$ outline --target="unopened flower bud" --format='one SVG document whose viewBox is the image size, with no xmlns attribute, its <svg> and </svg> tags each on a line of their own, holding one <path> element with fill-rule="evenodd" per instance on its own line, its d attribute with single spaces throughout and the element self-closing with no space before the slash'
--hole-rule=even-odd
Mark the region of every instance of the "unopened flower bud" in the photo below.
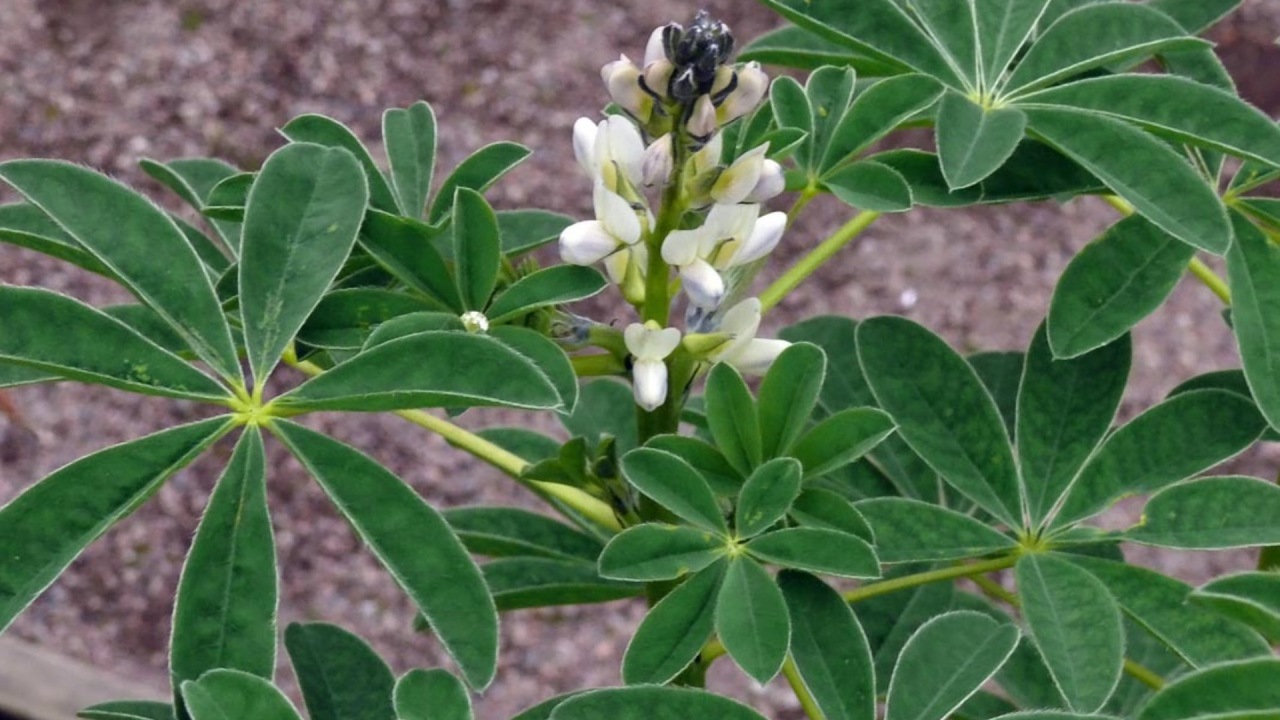
<svg viewBox="0 0 1280 720">
<path fill-rule="evenodd" d="M 604 65 L 601 70 L 601 76 L 613 101 L 642 122 L 646 122 L 652 112 L 653 100 L 642 88 L 640 82 L 640 69 L 625 55 L 621 55 L 619 60 Z"/>
<path fill-rule="evenodd" d="M 710 137 L 717 130 L 716 110 L 709 95 L 704 94 L 697 99 L 687 123 L 686 128 L 692 137 L 705 139 Z"/>
<path fill-rule="evenodd" d="M 693 333 L 685 335 L 681 342 L 683 348 L 696 358 L 704 358 L 719 350 L 733 338 L 730 334 L 722 332 L 713 332 L 711 333 Z"/>
<path fill-rule="evenodd" d="M 597 134 L 597 124 L 588 118 L 582 117 L 575 122 L 573 129 L 573 144 L 575 156 L 580 165 L 587 173 L 589 177 L 594 177 L 596 173 L 593 150 Z"/>
<path fill-rule="evenodd" d="M 644 86 L 650 92 L 662 98 L 668 97 L 671 78 L 675 66 L 668 60 L 663 57 L 653 62 L 646 64 L 643 71 L 643 78 Z"/>
<path fill-rule="evenodd" d="M 737 71 L 737 85 L 725 97 L 717 109 L 718 121 L 722 124 L 726 124 L 754 110 L 764 97 L 767 91 L 769 83 L 768 76 L 761 70 L 758 62 L 750 62 Z"/>
<path fill-rule="evenodd" d="M 745 197 L 744 202 L 753 203 L 762 203 L 782 193 L 785 189 L 785 176 L 781 165 L 773 160 L 766 159 L 763 164 L 759 180 L 755 186 Z"/>
<path fill-rule="evenodd" d="M 666 58 L 666 54 L 664 40 L 664 36 L 668 31 L 667 25 L 655 29 L 651 34 L 647 44 L 643 62 L 643 66 L 647 67 L 655 62 Z"/>
<path fill-rule="evenodd" d="M 642 172 L 644 185 L 649 186 L 666 183 L 672 172 L 674 164 L 672 135 L 667 133 L 650 144 L 645 152 Z"/>
<path fill-rule="evenodd" d="M 469 311 L 461 314 L 460 319 L 467 332 L 472 333 L 483 333 L 488 331 L 489 327 L 489 322 L 486 316 L 482 313 L 478 311 Z"/>
</svg>

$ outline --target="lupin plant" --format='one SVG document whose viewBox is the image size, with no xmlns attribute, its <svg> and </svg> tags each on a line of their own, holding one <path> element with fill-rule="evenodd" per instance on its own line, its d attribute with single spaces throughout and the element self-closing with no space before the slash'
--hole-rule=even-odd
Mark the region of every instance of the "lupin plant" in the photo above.
<svg viewBox="0 0 1280 720">
<path fill-rule="evenodd" d="M 139 302 L 99 309 L 45 289 L 0 286 L 0 387 L 69 380 L 205 404 L 210 417 L 89 455 L 55 472 L 0 508 L 0 627 L 6 627 L 84 548 L 216 441 L 239 435 L 197 530 L 176 595 L 170 657 L 173 702 L 116 701 L 84 710 L 82 718 L 129 720 L 300 719 L 299 711 L 275 685 L 277 568 L 266 499 L 264 439 L 273 437 L 299 460 L 417 606 L 416 629 L 438 636 L 455 669 L 413 669 L 397 677 L 359 637 L 328 623 L 291 624 L 282 635 L 311 720 L 463 718 L 496 675 L 499 611 L 640 598 L 650 606 L 622 658 L 620 688 L 586 688 L 536 704 L 515 720 L 702 717 L 760 720 L 760 712 L 706 689 L 706 669 L 725 656 L 760 684 L 782 675 L 806 717 L 832 720 L 1280 718 L 1280 486 L 1258 478 L 1202 473 L 1280 434 L 1280 204 L 1258 192 L 1280 177 L 1280 126 L 1240 98 L 1201 33 L 1239 0 L 829 0 L 763 0 L 789 22 L 741 50 L 727 27 L 705 15 L 652 32 L 640 65 L 623 56 L 601 70 L 612 105 L 573 126 L 574 152 L 589 181 L 595 218 L 581 221 L 535 209 L 493 211 L 483 192 L 529 153 L 511 142 L 482 147 L 433 189 L 436 117 L 425 102 L 384 114 L 385 171 L 350 131 L 329 117 L 304 115 L 281 128 L 287 143 L 251 173 L 205 158 L 142 165 L 192 207 L 201 225 L 164 211 L 114 180 L 79 166 L 44 159 L 0 162 L 0 175 L 24 200 L 0 207 L 0 240 L 43 252 L 123 285 Z M 886 212 L 1085 197 L 1106 199 L 1123 217 L 1071 261 L 1027 350 L 961 355 L 928 329 L 901 317 L 811 317 L 768 339 L 756 337 L 763 315 Z M 435 510 L 378 461 L 295 420 L 320 411 L 393 412 L 510 475 L 564 518 L 490 506 Z M 1192 377 L 1124 424 L 1115 418 L 1130 373 L 1132 326 L 1159 306 L 1186 273 L 1222 300 L 1243 366 Z M 793 218 L 827 192 L 859 211 L 755 297 L 751 282 Z M 1126 542 L 1191 551 L 1259 547 L 1257 566 L 1194 586 L 1125 561 Z M 523 428 L 466 429 L 456 416 L 477 405 L 545 412 L 563 427 L 555 434 Z M 575 314 L 567 305 L 613 287 L 630 314 L 621 326 Z M 1142 519 L 1118 531 L 1093 522 L 1119 498 L 1148 495 Z M 934 148 L 877 150 L 886 136 L 932 126 Z M 562 264 L 541 268 L 527 252 L 558 239 Z M 761 62 L 811 71 L 806 81 L 766 77 Z M 797 193 L 789 212 L 767 212 L 763 204 L 789 189 Z M 1196 253 L 1226 256 L 1226 280 Z"/>
</svg>

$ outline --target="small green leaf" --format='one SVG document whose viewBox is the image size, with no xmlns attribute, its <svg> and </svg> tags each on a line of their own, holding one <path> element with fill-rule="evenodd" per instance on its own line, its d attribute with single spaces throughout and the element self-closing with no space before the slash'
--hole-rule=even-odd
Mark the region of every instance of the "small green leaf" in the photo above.
<svg viewBox="0 0 1280 720">
<path fill-rule="evenodd" d="M 879 317 L 862 322 L 857 329 L 858 357 L 878 402 L 898 423 L 898 432 L 907 443 L 955 488 L 1011 527 L 1021 526 L 1022 499 L 1012 452 L 998 409 L 970 366 L 939 337 L 909 320 L 895 317 Z"/>
<path fill-rule="evenodd" d="M 256 427 L 245 430 L 227 467 L 212 494 L 183 567 L 175 602 L 169 655 L 171 686 L 179 689 L 185 681 L 198 679 L 207 671 L 220 668 L 240 670 L 271 681 L 275 670 L 276 648 L 277 569 L 275 549 L 265 493 L 266 471 L 262 438 Z"/>
<path fill-rule="evenodd" d="M 1054 291 L 1047 319 L 1050 343 L 1056 358 L 1073 358 L 1103 345 L 1122 335 L 1162 304 L 1185 273 L 1196 249 L 1162 230 L 1142 216 L 1134 215 L 1120 221 L 1080 251 L 1070 262 L 1062 274 Z"/>
<path fill-rule="evenodd" d="M 880 576 L 879 564 L 875 552 L 867 542 L 857 536 L 826 528 L 799 527 L 778 530 L 756 537 L 745 545 L 747 552 L 763 561 L 785 567 L 826 574 L 857 578 L 875 578 Z"/>
<path fill-rule="evenodd" d="M 562 605 L 577 605 L 606 602 L 641 595 L 645 592 L 643 585 L 606 579 L 601 577 L 594 562 L 534 557 L 511 557 L 486 563 L 481 568 L 487 585 L 499 611 Z"/>
<path fill-rule="evenodd" d="M 93 453 L 57 470 L 0 508 L 0 547 L 4 548 L 5 563 L 0 564 L 0 632 L 93 541 L 148 499 L 168 477 L 186 465 L 232 427 L 227 417 L 217 417 L 167 430 Z"/>
<path fill-rule="evenodd" d="M 459 187 L 453 202 L 453 255 L 456 265 L 455 276 L 464 307 L 468 310 L 483 311 L 487 305 L 496 283 L 501 266 L 501 250 L 499 232 L 496 216 L 482 195 L 473 190 Z"/>
<path fill-rule="evenodd" d="M 1280 701 L 1280 659 L 1268 658 L 1218 665 L 1185 675 L 1173 681 L 1151 699 L 1137 715 L 1137 720 L 1267 720 L 1276 719 Z"/>
<path fill-rule="evenodd" d="M 560 408 L 560 395 L 545 375 L 528 359 L 496 339 L 481 335 L 444 331 L 418 333 L 380 344 L 327 371 L 277 399 L 276 405 L 294 410 L 341 410 L 374 411 L 430 407 L 461 407 L 496 405 L 537 409 Z"/>
<path fill-rule="evenodd" d="M 777 579 L 789 611 L 791 626 L 791 653 L 800 676 L 809 692 L 828 720 L 876 720 L 876 692 L 873 663 L 866 637 L 849 606 L 837 592 L 825 583 L 806 573 L 783 571 Z"/>
<path fill-rule="evenodd" d="M 901 173 L 887 165 L 869 159 L 842 166 L 824 178 L 824 184 L 837 198 L 854 207 L 864 210 L 878 212 L 901 212 L 911 208 L 914 201 L 911 187 Z"/>
<path fill-rule="evenodd" d="M 806 138 L 813 133 L 815 122 L 807 96 L 803 87 L 791 77 L 783 76 L 773 81 L 770 86 L 770 102 L 775 119 L 780 128 L 794 129 L 806 133 Z M 802 170 L 807 170 L 808 156 L 803 156 L 797 159 Z"/>
<path fill-rule="evenodd" d="M 906 498 L 874 498 L 859 502 L 854 506 L 871 527 L 875 538 L 875 547 L 881 562 L 888 563 L 946 560 L 976 557 L 1017 547 L 1015 541 L 984 523 L 963 514 L 934 504 Z"/>
<path fill-rule="evenodd" d="M 1031 130 L 1050 145 L 1082 165 L 1153 223 L 1186 243 L 1218 255 L 1225 253 L 1231 243 L 1231 228 L 1222 204 L 1214 191 L 1184 159 L 1164 143 L 1120 120 L 1091 112 L 1044 107 L 1029 108 L 1026 112 Z M 1125 5 L 1137 9 L 1139 5 Z"/>
<path fill-rule="evenodd" d="M 1017 645 L 1021 633 L 1010 623 L 1002 623 L 984 614 L 968 611 L 957 611 L 938 616 L 921 626 L 910 638 L 897 661 L 887 695 L 885 720 L 942 720 L 982 686 L 1001 667 Z"/>
<path fill-rule="evenodd" d="M 578 694 L 555 707 L 550 716 L 550 720 L 599 720 L 604 717 L 613 720 L 682 720 L 693 717 L 710 718 L 717 720 L 766 720 L 753 710 L 730 699 L 700 690 L 676 687 L 629 687 L 593 690 Z"/>
<path fill-rule="evenodd" d="M 116 181 L 82 167 L 61 161 L 18 160 L 0 163 L 0 179 L 5 180 L 54 221 L 145 304 L 155 310 L 180 332 L 193 350 L 224 378 L 239 379 L 241 372 L 227 322 L 197 254 L 171 219 L 151 202 Z"/>
<path fill-rule="evenodd" d="M 1037 23 L 1052 0 L 976 0 L 975 7 L 982 73 L 982 86 L 990 88 L 997 87 L 1009 65 L 1034 32 Z"/>
<path fill-rule="evenodd" d="M 817 163 L 823 158 L 833 132 L 851 102 L 855 86 L 856 71 L 846 67 L 824 67 L 812 72 L 806 81 L 805 90 L 813 123 L 812 129 L 801 142 L 796 154 L 796 160 L 802 166 L 814 172 L 818 169 Z"/>
<path fill-rule="evenodd" d="M 747 477 L 762 461 L 763 453 L 760 427 L 755 403 L 745 382 L 737 370 L 727 363 L 718 363 L 711 369 L 706 386 L 707 417 L 711 433 L 717 446 L 736 470 Z"/>
<path fill-rule="evenodd" d="M 239 274 L 240 307 L 247 351 L 256 383 L 262 385 L 280 357 L 333 281 L 350 252 L 362 220 L 368 192 L 358 163 L 348 151 L 295 142 L 270 155 L 251 190 L 246 208 Z"/>
<path fill-rule="evenodd" d="M 915 631 L 927 621 L 952 609 L 956 592 L 951 583 L 939 583 L 922 586 L 902 592 L 862 601 L 852 606 L 866 634 L 873 653 L 878 694 L 882 695 L 887 692 L 893 669 L 902 649 Z M 912 572 L 912 565 L 889 569 L 886 578 L 902 577 Z M 914 566 L 914 570 L 920 571 L 922 566 Z"/>
<path fill-rule="evenodd" d="M 1249 401 L 1229 391 L 1206 389 L 1186 393 L 1170 398 L 1148 410 L 1109 436 L 1086 464 L 1068 489 L 1062 508 L 1054 521 L 1054 527 L 1062 527 L 1097 514 L 1124 495 L 1155 491 L 1196 474 L 1239 453 L 1258 439 L 1264 427 Z"/>
<path fill-rule="evenodd" d="M 143 394 L 210 401 L 224 399 L 230 392 L 185 361 L 140 335 L 126 324 L 72 298 L 43 289 L 0 286 L 0 311 L 5 329 L 0 336 L 0 361 L 16 364 L 42 374 L 52 374 L 63 378 L 100 384 Z M 72 342 L 71 338 L 92 338 L 94 342 Z"/>
<path fill-rule="evenodd" d="M 469 720 L 473 718 L 470 698 L 464 685 L 454 676 L 444 669 L 413 669 L 398 679 L 394 688 L 394 709 L 397 720 Z"/>
<path fill-rule="evenodd" d="M 554 388 L 560 399 L 558 410 L 562 415 L 574 410 L 578 397 L 579 389 L 578 379 L 569 358 L 559 345 L 544 334 L 531 328 L 512 326 L 499 326 L 491 329 L 489 334 L 533 363 L 536 368 L 541 371 Z"/>
<path fill-rule="evenodd" d="M 806 489 L 797 497 L 791 508 L 790 517 L 801 526 L 815 528 L 834 530 L 860 538 L 870 543 L 874 543 L 874 534 L 869 525 L 858 510 L 847 500 L 833 491 L 815 487 Z"/>
<path fill-rule="evenodd" d="M 1033 522 L 1043 520 L 1110 428 L 1123 395 L 1130 369 L 1132 350 L 1129 336 L 1125 335 L 1093 351 L 1070 359 L 1054 359 L 1043 323 L 1038 330 L 1027 353 L 1024 373 L 1017 404 L 1016 444 L 1021 473 Z"/>
<path fill-rule="evenodd" d="M 691 576 L 650 609 L 636 630 L 624 655 L 621 673 L 623 681 L 628 684 L 664 684 L 679 674 L 699 653 L 714 629 L 716 600 L 725 572 L 726 561 L 722 561 Z M 599 716 L 582 716 L 594 720 Z"/>
<path fill-rule="evenodd" d="M 382 124 L 384 142 L 391 168 L 391 185 L 405 214 L 417 220 L 424 214 L 426 200 L 430 190 L 436 155 L 437 133 L 435 116 L 430 104 L 420 101 L 411 105 L 408 109 L 396 108 L 386 110 L 383 115 Z"/>
<path fill-rule="evenodd" d="M 683 459 L 698 471 L 717 495 L 731 497 L 736 496 L 740 490 L 744 480 L 715 447 L 695 437 L 665 434 L 656 436 L 646 443 L 646 447 L 671 453 Z"/>
<path fill-rule="evenodd" d="M 1258 228 L 1234 212 L 1232 218 L 1237 239 L 1226 257 L 1231 294 L 1231 316 L 1246 379 L 1259 408 L 1266 417 L 1272 428 L 1280 429 L 1280 245 L 1270 241 Z"/>
<path fill-rule="evenodd" d="M 219 669 L 208 672 L 198 680 L 185 682 L 179 690 L 194 720 L 228 720 L 234 718 L 252 718 L 256 720 L 301 720 L 300 716 L 287 698 L 267 680 L 240 671 Z"/>
<path fill-rule="evenodd" d="M 983 385 L 992 396 L 997 406 L 1008 433 L 1013 436 L 1015 431 L 1017 400 L 1025 364 L 1025 354 L 1017 351 L 1004 352 L 996 351 L 987 351 L 970 354 L 966 359 L 980 379 Z"/>
<path fill-rule="evenodd" d="M 447 331 L 460 332 L 465 330 L 459 317 L 451 313 L 434 312 L 429 311 L 409 313 L 392 318 L 374 328 L 369 334 L 363 347 L 364 350 L 369 350 L 385 343 L 411 335 L 427 332 Z"/>
<path fill-rule="evenodd" d="M 679 517 L 693 524 L 716 533 L 727 534 L 728 528 L 715 497 L 707 483 L 696 470 L 681 458 L 670 453 L 649 448 L 639 448 L 627 453 L 621 460 L 621 469 L 626 479 L 644 494 Z"/>
<path fill-rule="evenodd" d="M 761 383 L 758 404 L 759 421 L 762 438 L 762 457 L 775 458 L 786 455 L 807 424 L 813 412 L 826 372 L 826 357 L 820 347 L 806 343 L 797 343 L 791 345 L 776 358 Z"/>
<path fill-rule="evenodd" d="M 746 674 L 762 684 L 766 683 L 775 676 L 781 667 L 787 653 L 790 637 L 790 624 L 787 606 L 779 588 L 761 565 L 748 558 L 738 557 L 731 561 L 719 592 L 715 608 L 715 626 L 717 634 L 728 653 Z"/>
<path fill-rule="evenodd" d="M 735 510 L 735 526 L 737 538 L 744 539 L 753 537 L 766 529 L 782 518 L 790 509 L 792 503 L 801 491 L 801 466 L 795 459 L 782 457 L 772 460 L 760 466 L 747 479 L 742 487 Z"/>
<path fill-rule="evenodd" d="M 557 240 L 564 229 L 576 221 L 572 216 L 533 209 L 520 209 L 516 210 L 499 210 L 496 214 L 500 230 L 503 255 L 512 256 L 527 252 Z"/>
<path fill-rule="evenodd" d="M 1217 578 L 1195 590 L 1190 596 L 1191 601 L 1227 617 L 1237 620 L 1258 630 L 1272 643 L 1280 642 L 1280 573 L 1268 572 L 1247 572 Z"/>
<path fill-rule="evenodd" d="M 333 624 L 316 623 L 290 623 L 284 634 L 285 644 L 311 720 L 388 720 L 396 715 L 392 702 L 395 679 L 389 667 L 361 638 Z"/>
<path fill-rule="evenodd" d="M 791 455 L 803 465 L 805 477 L 817 477 L 854 462 L 879 444 L 894 431 L 895 426 L 889 415 L 877 409 L 864 407 L 842 410 L 821 421 L 801 437 L 791 450 Z"/>
<path fill-rule="evenodd" d="M 417 296 L 402 292 L 370 287 L 334 289 L 324 295 L 298 332 L 297 338 L 300 342 L 318 348 L 355 350 L 365 346 L 375 329 L 389 320 L 413 313 L 427 312 L 436 306 Z"/>
<path fill-rule="evenodd" d="M 172 190 L 195 210 L 202 213 L 207 209 L 214 188 L 223 181 L 240 173 L 236 168 L 220 160 L 196 157 L 173 160 L 166 163 L 161 163 L 145 159 L 138 161 L 143 171 Z M 239 252 L 240 233 L 238 223 L 210 219 L 209 222 L 233 257 Z"/>
<path fill-rule="evenodd" d="M 1016 567 L 1017 587 L 1022 599 L 1024 617 L 1048 667 L 1071 709 L 1081 712 L 1095 712 L 1103 706 L 1117 686 L 1122 671 L 1124 639 L 1120 613 L 1115 601 L 1100 580 L 1065 559 L 1054 555 L 1032 554 L 1021 556 Z"/>
<path fill-rule="evenodd" d="M 603 290 L 609 284 L 606 278 L 593 268 L 574 265 L 556 265 L 532 273 L 522 278 L 496 296 L 487 312 L 490 323 L 499 323 L 519 316 L 542 307 L 573 302 L 594 296 Z"/>
<path fill-rule="evenodd" d="M 961 207 L 982 202 L 983 193 L 980 185 L 953 191 L 949 188 L 942 173 L 938 157 L 934 154 L 910 148 L 884 151 L 871 156 L 869 160 L 888 166 L 905 179 L 911 191 L 913 203 L 930 207 Z"/>
<path fill-rule="evenodd" d="M 788 25 L 758 36 L 738 53 L 739 62 L 757 61 L 763 64 L 812 70 L 828 65 L 849 66 L 861 75 L 866 76 L 892 75 L 899 71 L 897 64 L 888 64 L 860 55 L 837 43 L 832 42 L 803 28 Z"/>
<path fill-rule="evenodd" d="M 510 142 L 497 142 L 481 148 L 460 163 L 445 180 L 438 191 L 428 214 L 428 222 L 436 224 L 452 212 L 456 189 L 465 188 L 481 193 L 532 153 L 526 146 Z"/>
<path fill-rule="evenodd" d="M 1257 478 L 1236 476 L 1197 479 L 1167 487 L 1151 497 L 1144 509 L 1142 521 L 1124 535 L 1133 542 L 1183 549 L 1212 550 L 1280 544 L 1280 486 Z"/>
<path fill-rule="evenodd" d="M 960 93 L 953 90 L 943 95 L 938 111 L 936 136 L 942 171 L 950 189 L 960 189 L 974 185 L 987 177 L 1007 161 L 1023 137 L 1027 120 L 1023 112 L 1013 107 L 986 109 L 976 104 Z"/>
<path fill-rule="evenodd" d="M 455 508 L 444 511 L 443 516 L 470 552 L 492 557 L 529 556 L 581 560 L 595 562 L 602 548 L 598 541 L 566 524 L 547 516 L 512 507 L 476 507 Z"/>
<path fill-rule="evenodd" d="M 635 581 L 655 581 L 675 579 L 690 572 L 697 572 L 719 559 L 728 551 L 725 541 L 713 534 L 696 528 L 655 523 L 646 523 L 629 528 L 616 536 L 607 544 L 599 559 L 599 570 L 602 577 Z"/>
<path fill-rule="evenodd" d="M 306 143 L 347 151 L 357 161 L 365 176 L 369 202 L 373 207 L 388 212 L 398 214 L 401 209 L 390 186 L 363 144 L 350 129 L 336 120 L 319 114 L 303 114 L 290 121 L 278 131 L 293 143 Z"/>
<path fill-rule="evenodd" d="M 398 280 L 439 304 L 440 308 L 459 314 L 465 310 L 456 285 L 443 257 L 434 242 L 440 233 L 439 229 L 419 222 L 371 209 L 367 211 L 360 233 L 360 245 L 375 261 Z"/>
<path fill-rule="evenodd" d="M 368 457 L 343 444 L 290 422 L 278 421 L 272 428 L 305 466 L 425 616 L 472 686 L 483 689 L 493 679 L 497 660 L 497 613 L 480 573 L 443 518 L 400 479 Z"/>
<path fill-rule="evenodd" d="M 906 121 L 934 104 L 945 89 L 938 81 L 926 75 L 907 74 L 878 81 L 859 94 L 834 131 L 821 165 L 824 180 L 828 178 L 833 170 L 843 166 L 861 152 Z"/>
</svg>

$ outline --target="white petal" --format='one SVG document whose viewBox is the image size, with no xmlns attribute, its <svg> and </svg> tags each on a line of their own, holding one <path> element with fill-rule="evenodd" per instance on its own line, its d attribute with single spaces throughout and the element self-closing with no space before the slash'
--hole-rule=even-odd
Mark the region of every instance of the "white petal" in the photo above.
<svg viewBox="0 0 1280 720">
<path fill-rule="evenodd" d="M 605 269 L 611 281 L 616 285 L 621 285 L 624 280 L 627 267 L 631 260 L 630 253 L 627 249 L 623 249 L 604 258 Z"/>
<path fill-rule="evenodd" d="M 618 240 L 608 233 L 599 221 L 592 220 L 575 223 L 561 232 L 559 243 L 560 255 L 564 262 L 577 265 L 591 265 L 617 250 L 619 244 Z"/>
<path fill-rule="evenodd" d="M 674 166 L 672 134 L 666 133 L 651 144 L 645 151 L 642 169 L 643 181 L 646 186 L 651 186 L 657 184 L 665 185 L 672 172 Z"/>
<path fill-rule="evenodd" d="M 772 212 L 758 219 L 753 230 L 747 241 L 740 246 L 729 264 L 735 266 L 751 262 L 767 255 L 776 247 L 786 227 L 787 221 L 787 213 L 779 212 Z"/>
<path fill-rule="evenodd" d="M 652 110 L 652 98 L 644 92 L 639 83 L 641 70 L 624 55 L 620 59 L 605 66 L 602 70 L 602 75 L 612 100 L 643 122 L 647 121 Z"/>
<path fill-rule="evenodd" d="M 723 149 L 723 135 L 717 133 L 704 147 L 694 154 L 692 158 L 693 176 L 695 177 L 716 167 L 720 162 Z"/>
<path fill-rule="evenodd" d="M 784 351 L 791 344 L 787 341 L 775 339 L 754 339 L 741 347 L 733 357 L 723 359 L 744 374 L 751 375 L 761 375 L 765 373 L 780 353 Z"/>
<path fill-rule="evenodd" d="M 671 77 L 675 66 L 665 58 L 646 64 L 643 75 L 646 86 L 655 93 L 665 98 L 667 95 Z"/>
<path fill-rule="evenodd" d="M 573 126 L 573 143 L 575 156 L 580 164 L 590 177 L 594 177 L 597 172 L 597 166 L 594 160 L 593 148 L 597 133 L 597 125 L 588 118 L 580 117 Z"/>
<path fill-rule="evenodd" d="M 667 395 L 667 369 L 664 363 L 660 361 L 639 361 L 633 364 L 632 374 L 634 395 L 637 405 L 648 411 L 655 410 L 664 403 Z"/>
<path fill-rule="evenodd" d="M 681 334 L 677 328 L 660 328 L 652 321 L 646 324 L 634 323 L 630 324 L 624 331 L 624 341 L 629 352 L 638 361 L 661 361 L 673 352 L 680 342 Z"/>
<path fill-rule="evenodd" d="M 773 160 L 765 160 L 761 175 L 757 184 L 746 197 L 744 201 L 750 203 L 762 203 L 782 193 L 785 189 L 785 176 L 781 165 Z"/>
<path fill-rule="evenodd" d="M 664 261 L 673 266 L 683 266 L 691 263 L 698 258 L 698 254 L 704 231 L 703 227 L 694 229 L 672 231 L 663 242 L 661 253 Z"/>
<path fill-rule="evenodd" d="M 711 196 L 717 203 L 734 204 L 741 203 L 759 182 L 764 166 L 764 154 L 768 148 L 767 144 L 753 149 L 739 157 L 735 162 L 723 171 L 711 189 Z"/>
<path fill-rule="evenodd" d="M 596 182 L 593 196 L 595 213 L 606 232 L 613 236 L 616 242 L 630 245 L 639 241 L 641 234 L 641 226 L 634 210 L 626 200 L 606 187 L 603 182 Z"/>
<path fill-rule="evenodd" d="M 647 68 L 651 64 L 666 57 L 663 39 L 666 26 L 660 26 L 653 31 L 648 40 L 644 57 L 643 65 Z"/>
<path fill-rule="evenodd" d="M 718 327 L 719 331 L 727 333 L 733 337 L 714 357 L 718 360 L 724 360 L 735 356 L 748 344 L 754 339 L 761 320 L 761 302 L 756 298 L 748 298 L 741 301 L 725 312 Z"/>
<path fill-rule="evenodd" d="M 683 288 L 693 304 L 704 307 L 717 307 L 723 299 L 725 291 L 724 280 L 718 271 L 704 260 L 696 259 L 691 263 L 680 267 L 679 271 L 683 284 Z"/>
<path fill-rule="evenodd" d="M 751 62 L 738 70 L 738 86 L 727 96 L 718 109 L 717 113 L 719 122 L 725 124 L 752 111 L 762 100 L 768 87 L 769 82 L 766 74 L 760 70 L 759 62 Z"/>
<path fill-rule="evenodd" d="M 738 253 L 741 245 L 747 241 L 753 231 L 759 215 L 760 205 L 750 204 L 722 205 L 718 204 L 713 206 L 707 217 L 707 230 L 703 237 L 703 243 L 699 251 L 700 255 L 710 261 L 718 268 L 728 268 Z"/>
<path fill-rule="evenodd" d="M 687 123 L 686 128 L 691 135 L 697 138 L 707 138 L 717 129 L 716 110 L 709 95 L 704 94 L 698 98 L 695 103 Z"/>
<path fill-rule="evenodd" d="M 643 140 L 636 126 L 626 117 L 615 115 L 607 118 L 606 139 L 608 144 L 607 157 L 615 163 L 634 187 L 641 183 L 645 149 Z"/>
</svg>

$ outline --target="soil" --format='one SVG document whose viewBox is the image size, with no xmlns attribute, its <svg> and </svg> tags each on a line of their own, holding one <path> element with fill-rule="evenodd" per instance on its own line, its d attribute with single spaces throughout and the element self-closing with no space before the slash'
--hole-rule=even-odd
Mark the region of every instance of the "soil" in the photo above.
<svg viewBox="0 0 1280 720">
<path fill-rule="evenodd" d="M 490 194 L 499 208 L 538 206 L 585 217 L 590 211 L 589 187 L 574 168 L 569 128 L 576 117 L 595 114 L 605 101 L 597 69 L 622 51 L 638 58 L 651 27 L 690 16 L 693 7 L 668 0 L 651 0 L 626 7 L 594 0 L 370 0 L 366 2 L 189 0 L 0 0 L 0 158 L 57 157 L 97 167 L 162 199 L 165 191 L 136 169 L 138 159 L 209 155 L 253 168 L 282 141 L 272 130 L 299 113 L 318 112 L 340 119 L 369 142 L 378 137 L 381 109 L 427 99 L 439 115 L 442 167 L 450 167 L 484 143 L 513 139 L 535 149 L 534 157 Z M 766 319 L 766 333 L 813 313 L 902 314 L 924 323 L 963 349 L 1022 349 L 1045 313 L 1052 284 L 1072 255 L 1116 217 L 1100 201 L 1082 200 L 1065 204 L 1018 205 L 953 212 L 922 210 L 885 218 Z M 170 481 L 148 504 L 93 545 L 13 626 L 11 633 L 163 689 L 172 594 L 187 546 L 229 447 L 221 446 Z M 433 639 L 409 633 L 413 608 L 293 459 L 271 450 L 270 498 L 282 571 L 280 621 L 321 620 L 342 624 L 369 640 L 397 671 L 449 663 Z M 196 406 L 69 383 L 18 389 L 9 394 L 19 415 L 0 414 L 0 502 L 7 501 L 48 472 L 91 451 L 207 414 Z M 479 718 L 502 718 L 561 691 L 618 683 L 619 658 L 644 609 L 637 601 L 598 606 L 516 612 L 504 617 L 502 665 L 497 683 L 476 701 Z M 377 457 L 439 508 L 489 502 L 538 508 L 533 499 L 496 472 L 390 416 L 319 416 L 308 421 Z M 1215 296 L 1188 279 L 1165 306 L 1136 329 L 1133 380 L 1123 411 L 1130 416 L 1193 374 L 1239 364 Z M 1245 0 L 1242 11 L 1212 34 L 1245 95 L 1274 115 L 1280 111 L 1280 51 L 1271 43 L 1280 31 L 1280 2 Z M 48 287 L 99 305 L 129 300 L 121 289 L 46 257 L 0 245 L 0 282 Z M 764 276 L 775 275 L 847 218 L 850 209 L 830 199 L 817 201 L 788 235 Z M 1252 563 L 1249 553 L 1160 553 L 1134 548 L 1129 557 L 1192 581 Z M 778 682 L 762 689 L 722 662 L 710 681 L 776 718 L 802 717 Z M 721 0 L 706 4 L 747 39 L 777 24 L 759 4 Z M 1256 451 L 1232 467 L 1271 477 L 1280 456 Z M 472 425 L 528 420 L 510 413 L 473 413 L 462 419 Z M 1119 523 L 1137 512 L 1130 503 L 1109 521 Z M 598 313 L 626 316 L 597 303 Z"/>
</svg>

